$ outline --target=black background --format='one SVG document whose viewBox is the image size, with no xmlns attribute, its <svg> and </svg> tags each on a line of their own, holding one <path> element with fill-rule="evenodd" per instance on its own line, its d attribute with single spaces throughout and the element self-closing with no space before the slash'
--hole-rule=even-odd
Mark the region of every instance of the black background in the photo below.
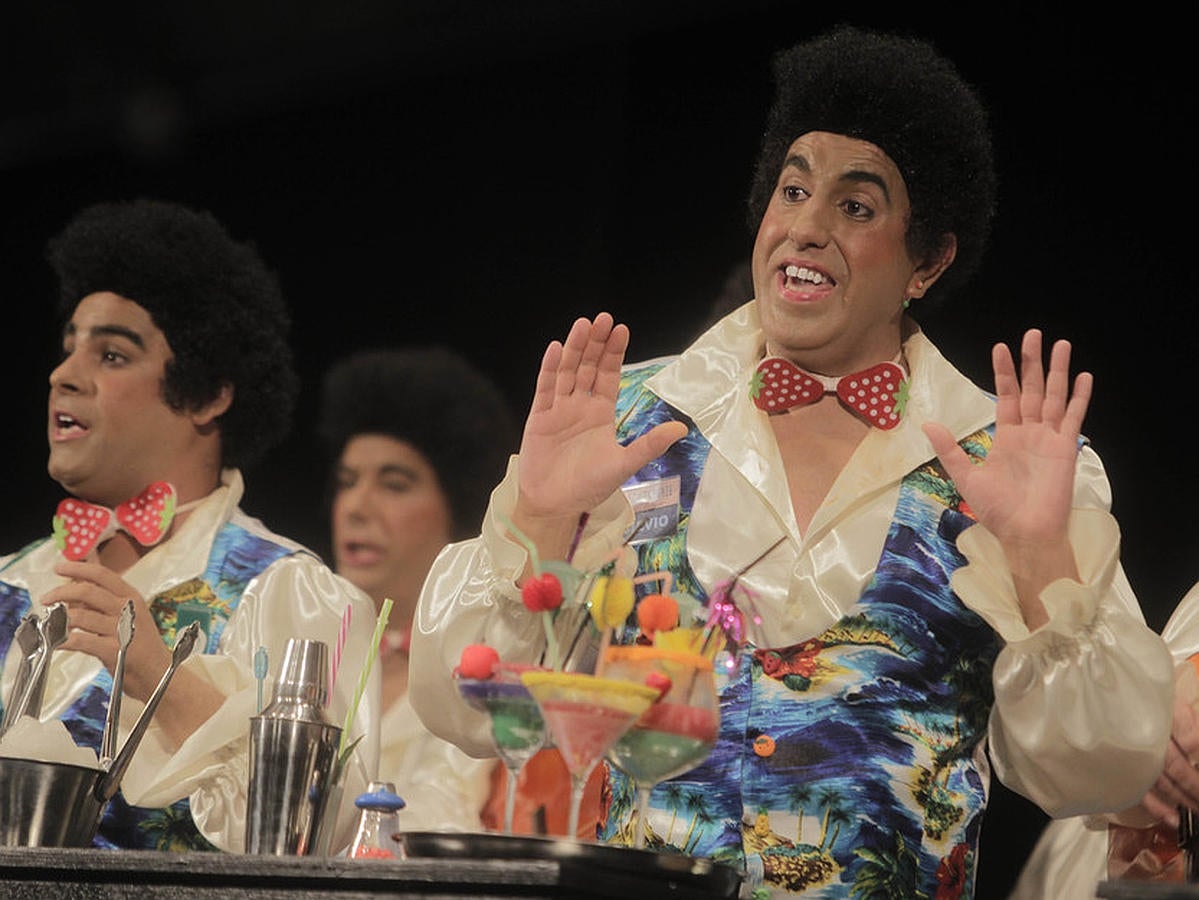
<svg viewBox="0 0 1199 900">
<path fill-rule="evenodd" d="M 677 351 L 694 335 L 732 267 L 750 252 L 743 203 L 769 94 L 770 54 L 841 21 L 914 33 L 935 41 L 979 90 L 991 110 L 1002 187 L 992 247 L 972 287 L 941 310 L 916 317 L 962 371 L 989 387 L 989 347 L 1035 326 L 1075 342 L 1077 364 L 1096 373 L 1096 394 L 1086 429 L 1109 469 L 1129 576 L 1155 628 L 1194 580 L 1195 494 L 1185 442 L 1194 431 L 1194 295 L 1180 284 L 1195 215 L 1190 133 L 1193 75 L 1183 73 L 1186 23 L 1147 3 L 1109 14 L 1064 12 L 1043 4 L 889 6 L 889 13 L 763 0 L 668 2 L 566 2 L 526 0 L 292 0 L 185 0 L 102 4 L 20 0 L 6 4 L 0 31 L 0 263 L 7 353 L 0 355 L 6 478 L 0 548 L 11 549 L 46 530 L 59 490 L 44 474 L 45 379 L 58 350 L 43 243 L 81 206 L 100 200 L 156 195 L 212 210 L 238 238 L 254 240 L 281 277 L 295 314 L 294 341 L 305 386 L 293 433 L 266 463 L 247 473 L 246 508 L 278 530 L 323 550 L 322 461 L 309 428 L 320 375 L 331 361 L 361 346 L 439 342 L 465 351 L 496 378 L 522 418 L 542 348 L 577 316 L 607 309 L 632 327 L 631 359 Z M 984 837 L 979 895 L 1000 896 L 1041 820 L 1002 791 Z"/>
</svg>

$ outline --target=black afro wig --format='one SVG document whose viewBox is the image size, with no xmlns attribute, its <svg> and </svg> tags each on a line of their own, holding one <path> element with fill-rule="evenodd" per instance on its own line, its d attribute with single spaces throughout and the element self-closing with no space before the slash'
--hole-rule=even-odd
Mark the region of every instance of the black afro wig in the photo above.
<svg viewBox="0 0 1199 900">
<path fill-rule="evenodd" d="M 756 229 L 770 200 L 791 143 L 803 134 L 819 130 L 865 140 L 882 149 L 896 163 L 908 190 L 911 208 L 907 244 L 915 259 L 926 261 L 937 254 L 949 233 L 957 238 L 957 259 L 936 284 L 946 294 L 967 280 L 979 264 L 988 236 L 995 205 L 996 180 L 988 117 L 977 96 L 952 65 L 930 43 L 914 38 L 874 33 L 840 25 L 827 34 L 779 53 L 774 60 L 776 91 L 755 170 L 749 205 L 750 227 Z"/>
<path fill-rule="evenodd" d="M 233 386 L 232 406 L 219 418 L 223 465 L 245 467 L 255 462 L 288 434 L 299 387 L 289 344 L 290 317 L 277 280 L 250 244 L 236 242 L 211 214 L 161 200 L 141 199 L 128 202 L 100 203 L 81 210 L 48 245 L 47 255 L 59 283 L 59 312 L 65 322 L 83 297 L 109 291 L 143 306 L 165 336 L 173 355 L 166 369 L 162 396 L 174 410 L 196 409 L 217 397 L 223 385 Z"/>
<path fill-rule="evenodd" d="M 459 354 L 440 346 L 415 348 L 362 350 L 340 361 L 325 375 L 317 431 L 334 464 L 349 441 L 360 434 L 386 435 L 413 445 L 433 467 L 451 508 L 453 541 L 478 534 L 491 491 L 503 477 L 509 457 L 518 447 L 519 437 L 515 421 L 499 387 Z"/>
</svg>

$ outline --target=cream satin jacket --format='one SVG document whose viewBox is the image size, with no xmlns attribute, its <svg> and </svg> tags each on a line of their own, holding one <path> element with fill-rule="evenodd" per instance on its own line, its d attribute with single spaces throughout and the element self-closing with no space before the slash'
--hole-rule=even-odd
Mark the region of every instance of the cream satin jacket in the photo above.
<svg viewBox="0 0 1199 900">
<path fill-rule="evenodd" d="M 1009 900 L 1038 900 L 1049 897 L 1059 900 L 1088 900 L 1095 896 L 1096 886 L 1108 877 L 1108 820 L 1100 815 L 1057 819 L 1047 824 L 1023 869 L 1018 882 Z M 1163 630 L 1162 635 L 1173 656 L 1179 685 L 1189 679 L 1191 696 L 1199 695 L 1196 672 L 1189 659 L 1199 652 L 1199 584 L 1195 584 L 1177 606 Z"/>
<path fill-rule="evenodd" d="M 492 771 L 498 760 L 471 758 L 456 746 L 430 733 L 413 711 L 409 698 L 406 694 L 385 710 L 382 716 L 379 771 L 381 780 L 393 782 L 407 805 L 397 814 L 401 831 L 432 831 L 483 832 L 481 813 L 490 796 Z"/>
<path fill-rule="evenodd" d="M 707 590 L 774 548 L 740 580 L 757 595 L 762 621 L 757 646 L 784 647 L 818 633 L 844 615 L 870 581 L 890 524 L 902 478 L 933 455 L 920 423 L 941 421 L 959 440 L 994 422 L 995 401 L 950 365 L 918 329 L 904 341 L 912 386 L 904 420 L 891 432 L 871 429 L 833 485 L 804 535 L 798 530 L 777 446 L 765 414 L 752 405 L 748 391 L 752 371 L 762 357 L 764 341 L 752 301 L 721 321 L 646 383 L 649 389 L 691 418 L 712 445 L 692 511 L 687 550 L 694 573 Z M 952 584 L 962 601 L 989 622 L 1005 643 L 993 671 L 996 697 L 989 728 L 990 754 L 1003 781 L 1055 816 L 1126 807 L 1138 801 L 1160 771 L 1170 727 L 1171 659 L 1161 639 L 1148 628 L 1118 561 L 1118 530 L 1109 513 L 1110 489 L 1099 457 L 1086 445 L 1079 454 L 1071 532 L 1082 583 L 1060 580 L 1042 592 L 1051 620 L 1033 634 L 1025 627 L 999 544 L 979 524 L 966 530 L 958 545 L 970 564 L 957 571 Z M 485 640 L 506 660 L 533 660 L 542 647 L 541 623 L 523 608 L 514 581 L 527 562 L 524 548 L 505 537 L 500 518 L 514 507 L 517 481 L 514 459 L 502 484 L 495 490 L 481 536 L 443 549 L 425 584 L 413 635 L 411 689 L 415 708 L 430 729 L 480 757 L 490 753 L 484 720 L 457 697 L 450 675 L 464 645 Z M 574 561 L 582 570 L 593 566 L 618 546 L 634 515 L 619 491 L 592 512 Z"/>
<path fill-rule="evenodd" d="M 352 604 L 351 628 L 343 652 L 341 670 L 327 711 L 333 724 L 342 725 L 363 666 L 374 629 L 375 609 L 369 598 L 296 543 L 273 534 L 238 508 L 244 485 L 239 471 L 225 470 L 221 486 L 190 513 L 170 539 L 152 550 L 121 576 L 147 600 L 204 573 L 216 534 L 228 521 L 298 551 L 275 562 L 251 580 L 222 635 L 217 654 L 194 652 L 183 665 L 205 678 L 227 698 L 217 712 L 179 747 L 170 746 L 153 720 L 120 786 L 129 803 L 156 808 L 188 797 L 193 817 L 203 836 L 224 851 L 243 851 L 248 781 L 249 719 L 258 712 L 253 657 L 259 646 L 267 648 L 270 669 L 264 689 L 264 702 L 270 702 L 272 683 L 290 637 L 335 642 L 345 604 Z M 335 841 L 344 847 L 352 839 L 357 814 L 352 801 L 374 777 L 378 762 L 379 674 L 376 667 L 369 678 L 350 734 L 367 736 L 356 749 L 349 773 Z M 59 650 L 53 655 L 41 718 L 59 718 L 97 675 L 102 663 L 88 654 Z M 51 570 L 59 555 L 49 540 L 2 571 L 0 579 L 29 591 L 35 612 L 41 609 L 39 598 L 64 580 Z M 120 740 L 127 736 L 144 705 L 126 696 L 121 707 Z M 9 653 L 3 669 L 2 695 L 8 697 L 21 654 Z"/>
</svg>

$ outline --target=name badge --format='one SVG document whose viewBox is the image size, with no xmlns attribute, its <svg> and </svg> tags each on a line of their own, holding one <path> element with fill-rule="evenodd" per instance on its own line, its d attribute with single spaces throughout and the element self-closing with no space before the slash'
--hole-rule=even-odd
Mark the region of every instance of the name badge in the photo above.
<svg viewBox="0 0 1199 900">
<path fill-rule="evenodd" d="M 674 535 L 678 529 L 680 512 L 679 505 L 681 489 L 681 477 L 677 475 L 624 487 L 623 491 L 634 512 L 635 521 L 625 536 L 634 535 L 630 543 L 635 544 Z"/>
</svg>

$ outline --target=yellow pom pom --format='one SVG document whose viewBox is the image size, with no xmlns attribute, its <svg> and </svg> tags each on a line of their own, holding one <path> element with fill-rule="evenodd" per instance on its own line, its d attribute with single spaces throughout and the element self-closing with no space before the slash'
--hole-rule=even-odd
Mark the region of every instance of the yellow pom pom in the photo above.
<svg viewBox="0 0 1199 900">
<path fill-rule="evenodd" d="M 626 577 L 616 576 L 598 576 L 590 592 L 589 603 L 590 613 L 597 628 L 601 630 L 618 627 L 624 623 L 633 609 L 635 599 L 632 579 Z"/>
<path fill-rule="evenodd" d="M 603 616 L 607 586 L 608 576 L 601 575 L 596 578 L 592 586 L 588 599 L 588 607 L 593 622 L 597 628 L 601 630 L 605 628 Z"/>
</svg>

